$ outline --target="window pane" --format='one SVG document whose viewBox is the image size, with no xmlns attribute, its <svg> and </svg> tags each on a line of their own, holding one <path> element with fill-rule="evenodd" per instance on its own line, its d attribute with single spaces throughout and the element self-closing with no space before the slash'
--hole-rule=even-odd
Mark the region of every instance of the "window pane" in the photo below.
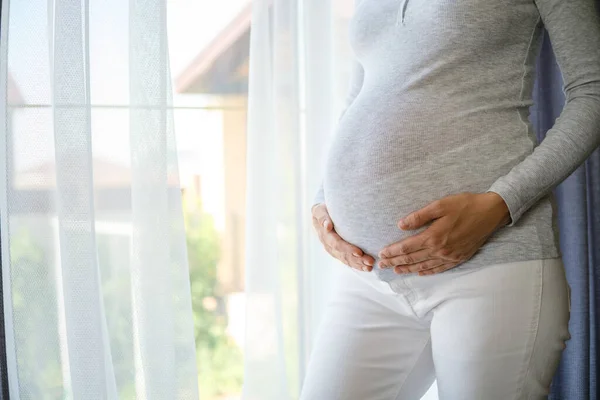
<svg viewBox="0 0 600 400">
<path fill-rule="evenodd" d="M 183 194 L 196 340 L 200 392 L 201 398 L 209 400 L 240 399 L 243 375 L 244 299 L 244 269 L 246 166 L 246 107 L 247 103 L 249 43 L 251 8 L 246 0 L 224 0 L 217 2 L 200 2 L 193 0 L 172 0 L 168 2 L 170 55 L 174 85 L 174 107 L 181 183 Z"/>
</svg>

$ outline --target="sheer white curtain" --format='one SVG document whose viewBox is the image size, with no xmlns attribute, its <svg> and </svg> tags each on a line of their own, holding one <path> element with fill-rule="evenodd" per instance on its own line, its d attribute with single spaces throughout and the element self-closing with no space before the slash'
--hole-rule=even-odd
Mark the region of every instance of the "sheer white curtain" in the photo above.
<svg viewBox="0 0 600 400">
<path fill-rule="evenodd" d="M 320 182 L 324 156 L 346 93 L 351 55 L 347 39 L 347 24 L 353 10 L 354 0 L 254 0 L 250 53 L 249 107 L 248 111 L 246 293 L 247 302 L 244 395 L 244 400 L 280 400 L 297 398 L 314 336 L 335 270 L 340 267 L 321 248 L 312 230 L 309 208 Z"/>
<path fill-rule="evenodd" d="M 0 197 L 2 268 L 11 399 L 198 399 L 198 391 L 188 269 L 171 109 L 171 90 L 166 32 L 165 0 L 3 0 L 0 57 Z"/>
<path fill-rule="evenodd" d="M 354 0 L 254 0 L 250 55 L 250 75 L 248 121 L 248 176 L 246 294 L 247 302 L 245 359 L 244 400 L 272 400 L 297 399 L 315 334 L 336 272 L 345 267 L 325 253 L 312 231 L 310 208 L 320 182 L 327 148 L 346 98 L 353 55 L 348 43 L 348 23 L 354 11 Z M 435 385 L 423 399 L 437 399 Z"/>
</svg>

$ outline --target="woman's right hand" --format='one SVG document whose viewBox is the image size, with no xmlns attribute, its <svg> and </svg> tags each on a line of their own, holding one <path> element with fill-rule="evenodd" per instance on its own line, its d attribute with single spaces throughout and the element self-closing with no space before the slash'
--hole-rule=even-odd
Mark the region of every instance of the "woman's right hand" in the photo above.
<svg viewBox="0 0 600 400">
<path fill-rule="evenodd" d="M 345 241 L 335 232 L 333 224 L 324 203 L 318 203 L 311 208 L 313 225 L 318 235 L 321 242 L 328 253 L 345 264 L 353 268 L 363 271 L 368 272 L 372 271 L 375 260 L 374 258 L 366 254 L 359 248 Z"/>
</svg>

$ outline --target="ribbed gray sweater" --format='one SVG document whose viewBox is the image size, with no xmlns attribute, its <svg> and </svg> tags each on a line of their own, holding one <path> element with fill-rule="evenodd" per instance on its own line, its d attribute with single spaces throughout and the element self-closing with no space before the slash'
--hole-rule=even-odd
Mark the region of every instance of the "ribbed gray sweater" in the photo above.
<svg viewBox="0 0 600 400">
<path fill-rule="evenodd" d="M 339 121 L 329 153 L 322 186 L 314 202 L 325 202 L 337 232 L 345 239 L 375 257 L 384 246 L 421 231 L 401 231 L 396 224 L 399 219 L 435 200 L 459 192 L 496 192 L 507 202 L 512 222 L 498 230 L 470 260 L 460 265 L 460 269 L 509 262 L 560 256 L 553 189 L 576 169 L 600 145 L 600 13 L 593 0 L 363 0 L 358 2 L 350 27 L 350 38 L 356 61 L 346 108 Z M 566 106 L 544 140 L 538 145 L 528 118 L 531 104 L 535 62 L 544 26 L 548 32 L 564 79 Z M 395 276 L 392 270 L 376 270 L 381 280 L 389 280 Z"/>
</svg>

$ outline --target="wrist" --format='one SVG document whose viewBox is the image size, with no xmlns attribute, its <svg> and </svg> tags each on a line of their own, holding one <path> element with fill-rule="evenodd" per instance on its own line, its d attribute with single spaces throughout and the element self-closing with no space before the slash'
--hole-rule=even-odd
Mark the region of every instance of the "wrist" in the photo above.
<svg viewBox="0 0 600 400">
<path fill-rule="evenodd" d="M 494 220 L 496 228 L 500 228 L 507 225 L 511 222 L 511 218 L 509 209 L 506 203 L 502 197 L 498 194 L 494 192 L 487 192 L 483 194 L 489 198 L 490 204 L 490 210 L 491 218 Z"/>
</svg>

